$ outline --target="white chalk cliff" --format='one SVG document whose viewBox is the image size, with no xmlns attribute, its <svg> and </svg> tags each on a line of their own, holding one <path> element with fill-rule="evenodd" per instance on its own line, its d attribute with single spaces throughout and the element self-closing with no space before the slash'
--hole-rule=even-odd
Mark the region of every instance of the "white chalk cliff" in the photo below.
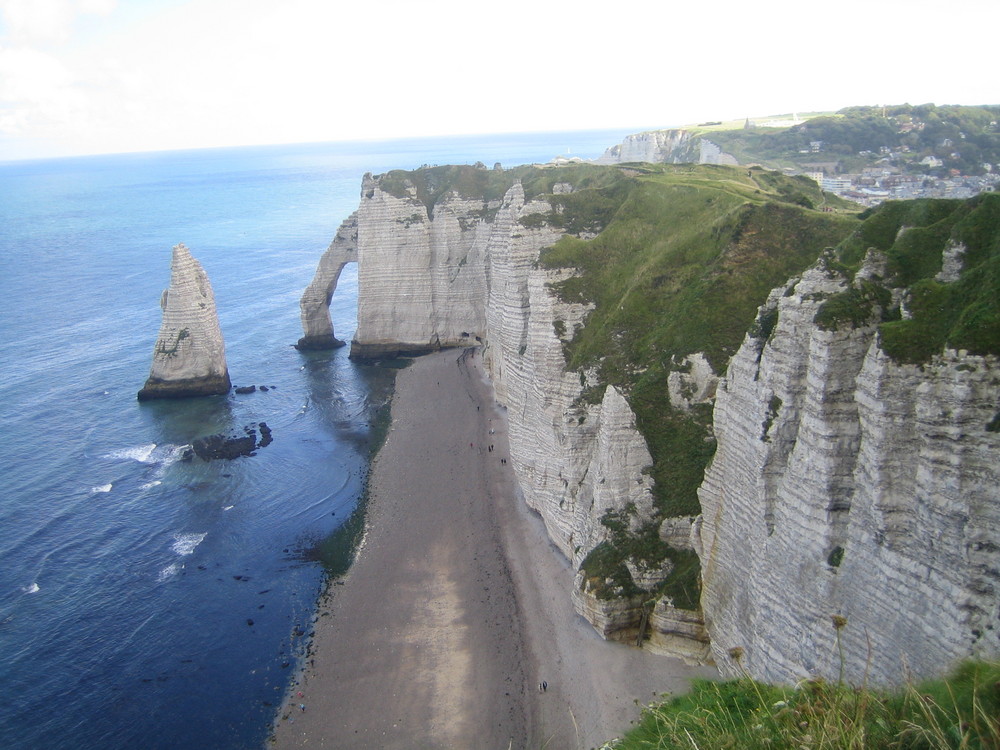
<svg viewBox="0 0 1000 750">
<path fill-rule="evenodd" d="M 150 375 L 137 397 L 141 400 L 222 394 L 228 392 L 231 386 L 226 362 L 224 342 L 218 320 L 213 291 L 206 273 L 184 244 L 177 244 L 172 251 L 170 287 L 161 295 L 162 323 L 154 349 Z"/>
<path fill-rule="evenodd" d="M 712 656 L 724 671 L 735 672 L 727 649 L 742 647 L 743 665 L 756 677 L 787 682 L 809 674 L 837 678 L 840 666 L 831 615 L 848 618 L 841 633 L 846 678 L 893 682 L 907 671 L 929 675 L 943 671 L 957 658 L 1000 652 L 1000 473 L 997 399 L 1000 370 L 996 358 L 948 351 L 924 366 L 896 364 L 880 349 L 876 309 L 871 324 L 826 330 L 812 320 L 823 301 L 850 284 L 824 260 L 770 296 L 759 319 L 778 317 L 772 331 L 759 324 L 731 360 L 725 378 L 718 379 L 703 355 L 693 352 L 667 381 L 671 404 L 680 410 L 715 401 L 714 433 L 719 446 L 699 492 L 702 512 L 698 518 L 659 518 L 654 507 L 649 452 L 625 393 L 610 385 L 594 393 L 596 371 L 568 371 L 563 347 L 586 320 L 590 307 L 562 300 L 551 288 L 574 272 L 540 265 L 539 255 L 568 231 L 550 219 L 557 210 L 551 195 L 575 190 L 570 183 L 555 183 L 550 194 L 531 198 L 513 175 L 505 192 L 474 198 L 452 189 L 433 195 L 407 178 L 365 177 L 356 224 L 360 314 L 351 357 L 373 358 L 479 343 L 509 425 L 511 459 L 525 502 L 539 513 L 554 544 L 579 568 L 590 552 L 610 539 L 605 513 L 625 513 L 633 530 L 658 523 L 658 536 L 679 554 L 655 566 L 626 560 L 632 587 L 609 599 L 607 581 L 594 581 L 581 569 L 571 594 L 576 607 L 604 636 L 631 640 L 646 634 L 652 646 L 696 661 Z M 651 607 L 643 594 L 665 580 L 675 559 L 696 553 L 702 566 L 701 612 L 682 608 L 665 595 Z M 348 241 L 334 240 L 309 293 L 320 303 L 329 301 L 331 268 L 340 268 Z M 945 254 L 946 281 L 956 278 L 961 258 Z M 881 274 L 874 257 L 855 282 Z"/>
<path fill-rule="evenodd" d="M 611 164 L 644 162 L 653 163 L 683 163 L 692 162 L 706 164 L 721 164 L 734 165 L 738 163 L 735 157 L 722 151 L 718 145 L 700 136 L 693 136 L 689 131 L 681 129 L 668 129 L 643 132 L 626 136 L 621 143 L 607 149 L 603 155 L 594 161 L 598 164 Z"/>
<path fill-rule="evenodd" d="M 481 201 L 470 201 L 452 193 L 441 197 L 430 209 L 411 191 L 399 198 L 383 189 L 369 174 L 363 181 L 361 204 L 357 213 L 359 270 L 358 325 L 352 345 L 352 357 L 369 358 L 389 353 L 419 353 L 470 342 L 470 333 L 483 331 L 485 310 L 485 255 L 490 225 L 474 217 L 477 210 L 490 209 Z"/>
<path fill-rule="evenodd" d="M 908 675 L 939 675 L 960 658 L 995 656 L 1000 650 L 1000 501 L 1000 434 L 986 429 L 996 413 L 1000 365 L 996 358 L 946 351 L 924 366 L 896 364 L 882 351 L 875 324 L 824 330 L 812 321 L 824 299 L 847 288 L 847 280 L 821 263 L 771 296 L 762 313 L 778 316 L 771 335 L 747 336 L 718 387 L 714 417 L 718 448 L 699 492 L 702 510 L 697 541 L 703 576 L 702 604 L 715 658 L 723 672 L 734 676 L 739 670 L 727 650 L 742 647 L 742 666 L 757 678 L 785 682 L 813 675 L 836 679 L 842 667 L 831 616 L 842 615 L 849 622 L 841 631 L 844 677 L 852 682 L 898 683 Z"/>
<path fill-rule="evenodd" d="M 358 323 L 350 356 L 365 359 L 426 352 L 442 347 L 482 344 L 498 401 L 507 409 L 512 466 L 518 478 L 525 502 L 541 515 L 551 539 L 576 566 L 608 535 L 599 521 L 606 510 L 635 505 L 635 524 L 650 520 L 653 514 L 650 476 L 643 471 L 652 461 L 626 399 L 610 386 L 599 404 L 585 404 L 579 399 L 589 379 L 567 371 L 561 345 L 584 320 L 589 307 L 560 301 L 548 286 L 569 272 L 539 267 L 539 251 L 555 242 L 564 231 L 545 223 L 520 221 L 553 210 L 545 199 L 527 201 L 520 183 L 515 181 L 500 199 L 468 198 L 451 190 L 440 196 L 429 210 L 412 184 L 405 191 L 383 189 L 379 178 L 368 175 L 364 180 L 356 227 L 359 269 Z M 697 640 L 678 649 L 691 659 L 705 656 L 705 640 L 697 612 L 680 615 L 665 601 L 646 625 L 653 644 L 667 651 L 675 638 Z M 613 623 L 600 613 L 616 605 L 583 596 L 577 606 L 606 637 L 635 638 L 640 619 L 634 608 Z M 320 264 L 321 271 L 341 262 L 336 239 Z M 674 538 L 690 549 L 687 526 Z M 650 574 L 650 585 L 661 580 L 668 568 Z M 328 289 L 318 274 L 310 289 Z M 558 183 L 553 193 L 572 191 L 570 184 Z"/>
</svg>

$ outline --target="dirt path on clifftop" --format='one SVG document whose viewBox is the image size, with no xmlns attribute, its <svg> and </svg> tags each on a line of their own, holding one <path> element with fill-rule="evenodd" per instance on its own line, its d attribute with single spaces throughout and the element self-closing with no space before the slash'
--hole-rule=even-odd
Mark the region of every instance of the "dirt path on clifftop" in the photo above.
<svg viewBox="0 0 1000 750">
<path fill-rule="evenodd" d="M 332 585 L 317 622 L 310 662 L 276 726 L 276 747 L 342 748 L 589 748 L 623 731 L 639 712 L 632 701 L 649 702 L 654 692 L 683 690 L 692 671 L 678 661 L 602 641 L 569 605 L 572 573 L 567 562 L 548 542 L 539 519 L 516 498 L 516 485 L 506 459 L 506 425 L 503 412 L 496 406 L 476 350 L 449 351 L 420 358 L 398 375 L 392 407 L 392 427 L 371 473 L 367 534 L 359 556 L 342 585 Z M 549 684 L 545 693 L 537 689 L 541 679 Z"/>
</svg>

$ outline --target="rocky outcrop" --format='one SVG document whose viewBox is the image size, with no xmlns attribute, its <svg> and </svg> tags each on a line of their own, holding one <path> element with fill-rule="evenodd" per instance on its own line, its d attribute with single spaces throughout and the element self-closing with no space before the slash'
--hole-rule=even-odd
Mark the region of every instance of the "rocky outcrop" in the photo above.
<svg viewBox="0 0 1000 750">
<path fill-rule="evenodd" d="M 190 460 L 194 455 L 204 461 L 220 459 L 231 460 L 244 456 L 253 456 L 258 448 L 266 447 L 273 441 L 272 432 L 265 422 L 261 422 L 255 425 L 244 426 L 242 434 L 228 434 L 220 433 L 198 438 L 193 441 L 190 450 L 184 454 L 183 459 Z"/>
<path fill-rule="evenodd" d="M 225 394 L 231 387 L 226 361 L 224 344 L 218 320 L 212 288 L 205 271 L 183 243 L 173 247 L 170 286 L 161 296 L 162 323 L 154 350 L 150 374 L 144 386 L 138 393 L 139 400 Z"/>
<path fill-rule="evenodd" d="M 688 207 L 715 205 L 719 192 L 691 201 L 690 184 L 665 183 L 657 201 L 615 203 L 610 197 L 638 187 L 647 198 L 671 170 L 614 169 L 624 180 L 603 193 L 592 187 L 609 173 L 591 164 L 552 171 L 437 168 L 365 178 L 357 220 L 359 319 L 351 357 L 380 357 L 478 343 L 509 425 L 510 457 L 525 502 L 539 514 L 551 539 L 578 570 L 572 594 L 576 608 L 603 636 L 650 646 L 695 661 L 712 657 L 725 672 L 738 673 L 728 649 L 742 648 L 740 668 L 766 680 L 787 681 L 811 675 L 883 682 L 943 671 L 958 657 L 997 653 L 1000 592 L 998 473 L 998 359 L 937 346 L 948 339 L 936 319 L 949 286 L 977 304 L 954 325 L 974 342 L 996 342 L 961 320 L 990 320 L 997 295 L 967 264 L 985 263 L 982 227 L 996 225 L 962 207 L 950 219 L 958 228 L 936 271 L 927 244 L 942 232 L 899 231 L 905 241 L 891 253 L 872 253 L 852 277 L 846 261 L 828 253 L 811 269 L 816 237 L 857 244 L 873 236 L 892 242 L 893 207 L 867 227 L 778 200 L 785 186 L 760 205 L 756 189 L 737 220 L 727 192 L 725 213 L 706 212 L 698 219 L 708 239 L 669 257 L 645 256 L 619 298 L 598 307 L 591 272 L 607 258 L 635 258 L 638 216 L 619 221 L 625 206 L 668 204 L 681 186 Z M 626 319 L 631 295 L 670 284 L 698 290 L 690 306 L 654 316 L 649 305 L 638 305 L 642 327 L 689 313 L 696 324 L 681 350 L 664 338 L 647 341 Z M 928 331 L 938 355 L 916 366 L 886 355 L 888 343 L 925 351 Z M 720 254 L 675 277 L 680 257 L 708 246 Z M 766 289 L 791 274 L 801 274 L 771 293 L 736 354 L 730 357 Z M 900 267 L 913 285 L 915 268 L 930 270 L 917 290 L 885 286 Z M 745 316 L 729 303 L 752 280 Z M 938 222 L 943 205 L 914 208 L 915 216 Z M 700 516 L 693 495 L 716 439 L 718 448 L 698 492 Z M 699 179 L 734 178 L 736 172 L 712 167 Z M 649 240 L 660 243 L 667 225 L 661 216 Z M 621 355 L 643 347 L 647 360 L 630 360 Z M 840 631 L 837 646 L 833 615 L 848 622 Z M 724 326 L 727 338 L 701 343 Z M 705 425 L 714 401 L 714 437 Z M 773 262 L 787 256 L 796 262 L 774 270 Z M 639 433 L 634 405 L 639 413 L 650 443 Z M 588 332 L 608 331 L 596 347 Z M 891 316 L 904 328 L 879 328 Z"/>
<path fill-rule="evenodd" d="M 724 672 L 735 675 L 742 669 L 761 679 L 785 682 L 808 676 L 843 677 L 853 682 L 896 683 L 907 676 L 939 675 L 960 658 L 995 655 L 1000 649 L 1000 546 L 1000 507 L 995 490 L 1000 484 L 1000 436 L 987 427 L 997 413 L 998 359 L 947 350 L 924 365 L 897 364 L 880 348 L 877 308 L 856 325 L 818 326 L 814 320 L 824 301 L 849 289 L 848 279 L 823 262 L 770 297 L 757 322 L 772 320 L 747 337 L 719 385 L 714 417 L 718 448 L 699 493 L 703 511 L 696 537 L 703 575 L 702 604 L 715 658 Z M 843 663 L 835 638 L 834 614 L 848 620 L 839 634 Z M 726 652 L 736 646 L 744 650 L 739 669 Z M 861 271 L 855 285 L 872 275 Z"/>
<path fill-rule="evenodd" d="M 321 257 L 313 279 L 300 300 L 300 311 L 303 335 L 295 345 L 298 350 L 318 350 L 342 347 L 345 342 L 336 338 L 329 312 L 329 306 L 343 269 L 348 263 L 357 262 L 358 249 L 357 213 L 355 212 L 342 223 L 328 248 Z"/>
</svg>

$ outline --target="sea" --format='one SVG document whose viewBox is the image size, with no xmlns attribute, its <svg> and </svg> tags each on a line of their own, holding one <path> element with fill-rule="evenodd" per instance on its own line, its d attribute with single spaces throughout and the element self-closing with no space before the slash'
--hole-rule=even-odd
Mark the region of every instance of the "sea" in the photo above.
<svg viewBox="0 0 1000 750">
<path fill-rule="evenodd" d="M 392 369 L 352 363 L 348 348 L 302 354 L 291 346 L 301 334 L 298 301 L 338 226 L 357 207 L 363 173 L 438 164 L 540 164 L 559 156 L 594 158 L 631 131 L 614 130 L 248 147 L 0 162 L 0 747 L 10 749 L 263 748 L 276 712 L 304 657 L 327 573 L 318 550 L 348 544 L 340 530 L 358 506 L 369 465 L 374 423 L 391 394 Z M 171 247 L 185 242 L 212 282 L 233 385 L 268 386 L 249 394 L 139 403 L 135 395 L 147 377 L 161 320 L 160 295 L 169 284 Z M 239 433 L 263 421 L 271 428 L 273 442 L 252 455 L 229 461 L 184 460 L 185 450 L 198 436 Z M 345 269 L 330 309 L 337 337 L 350 341 L 356 324 L 357 274 L 353 264 Z"/>
</svg>

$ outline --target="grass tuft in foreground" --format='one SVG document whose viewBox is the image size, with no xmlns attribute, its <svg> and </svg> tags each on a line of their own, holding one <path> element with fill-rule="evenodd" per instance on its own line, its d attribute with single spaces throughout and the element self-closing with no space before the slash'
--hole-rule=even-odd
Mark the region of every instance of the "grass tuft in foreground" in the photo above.
<svg viewBox="0 0 1000 750">
<path fill-rule="evenodd" d="M 794 686 L 767 685 L 747 676 L 723 682 L 696 680 L 688 694 L 644 708 L 639 724 L 622 738 L 607 743 L 601 750 L 673 749 L 703 750 L 723 748 L 746 750 L 774 750 L 790 748 L 801 750 L 1000 750 L 1000 662 L 968 661 L 959 665 L 948 678 L 914 684 L 892 691 L 808 679 Z M 833 619 L 839 649 L 839 631 L 848 624 L 846 619 L 836 614 Z M 740 666 L 744 651 L 736 646 L 728 654 Z"/>
</svg>

